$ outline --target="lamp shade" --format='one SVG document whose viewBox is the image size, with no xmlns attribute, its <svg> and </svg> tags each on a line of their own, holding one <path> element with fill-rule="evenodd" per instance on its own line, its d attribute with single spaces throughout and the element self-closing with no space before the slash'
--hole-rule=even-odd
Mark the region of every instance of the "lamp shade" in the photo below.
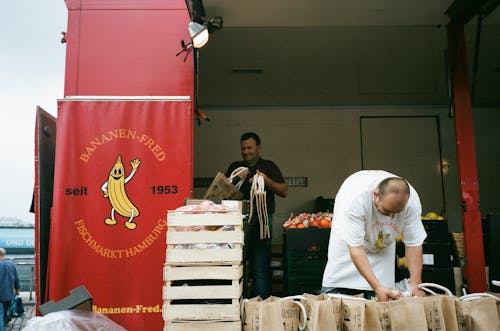
<svg viewBox="0 0 500 331">
<path fill-rule="evenodd" d="M 192 40 L 193 46 L 195 48 L 200 48 L 204 46 L 208 41 L 209 37 L 209 33 L 207 27 L 198 23 L 191 21 L 189 24 L 189 30 L 190 36 Z"/>
</svg>

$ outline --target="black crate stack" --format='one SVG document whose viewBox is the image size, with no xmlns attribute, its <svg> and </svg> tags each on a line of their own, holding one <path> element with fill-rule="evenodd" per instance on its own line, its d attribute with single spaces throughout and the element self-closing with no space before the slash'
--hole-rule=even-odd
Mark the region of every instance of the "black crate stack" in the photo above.
<svg viewBox="0 0 500 331">
<path fill-rule="evenodd" d="M 500 240 L 497 239 L 500 238 L 500 214 L 488 214 L 483 222 L 484 242 L 486 265 L 490 266 L 489 267 L 489 284 L 491 292 L 500 293 L 500 286 L 494 286 L 491 281 L 495 280 L 500 281 L 500 259 L 496 256 L 500 250 Z"/>
<path fill-rule="evenodd" d="M 305 293 L 317 294 L 321 291 L 321 286 L 324 269 L 327 261 L 328 247 L 330 232 L 330 228 L 320 228 L 313 227 L 305 229 L 285 229 L 283 245 L 285 290 L 288 295 L 302 294 Z"/>
<path fill-rule="evenodd" d="M 448 231 L 447 220 L 422 220 L 425 229 L 427 234 L 427 237 L 423 245 L 423 259 L 422 282 L 429 282 L 438 284 L 447 287 L 450 291 L 455 292 L 455 285 L 453 267 L 453 259 L 452 250 L 450 244 L 450 235 Z M 404 243 L 398 242 L 396 248 L 396 281 L 409 277 L 409 273 L 406 267 L 406 262 L 404 258 Z"/>
</svg>

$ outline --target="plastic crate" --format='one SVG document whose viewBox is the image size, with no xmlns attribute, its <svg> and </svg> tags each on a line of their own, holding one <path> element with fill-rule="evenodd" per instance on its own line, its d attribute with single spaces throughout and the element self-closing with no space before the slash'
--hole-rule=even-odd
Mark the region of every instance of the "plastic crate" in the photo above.
<svg viewBox="0 0 500 331">
<path fill-rule="evenodd" d="M 330 228 L 325 228 L 309 227 L 311 228 L 297 229 L 285 229 L 284 234 L 284 238 L 283 245 L 284 243 L 283 252 L 290 253 L 290 252 L 297 253 L 316 253 L 327 257 L 330 234 Z"/>
<path fill-rule="evenodd" d="M 425 241 L 429 243 L 444 242 L 448 243 L 450 240 L 450 235 L 448 231 L 448 225 L 446 220 L 422 220 L 423 225 L 427 234 Z"/>
<path fill-rule="evenodd" d="M 424 266 L 422 272 L 422 282 L 429 282 L 438 284 L 444 286 L 449 289 L 453 293 L 455 293 L 455 285 L 454 272 L 452 267 L 446 268 L 433 268 Z"/>
<path fill-rule="evenodd" d="M 305 293 L 317 295 L 320 294 L 322 286 L 322 281 L 320 278 L 319 280 L 313 281 L 295 281 L 290 284 L 286 291 L 287 295 L 291 296 L 292 295 L 300 295 Z"/>
<path fill-rule="evenodd" d="M 447 242 L 442 243 L 423 243 L 423 264 L 430 267 L 437 268 L 449 268 L 453 266 L 450 244 Z"/>
<path fill-rule="evenodd" d="M 317 294 L 321 288 L 322 279 L 325 266 L 327 261 L 327 257 L 319 253 L 315 252 L 301 254 L 297 254 L 290 251 L 286 253 L 284 273 L 285 286 L 287 294 L 289 295 L 306 293 Z"/>
</svg>

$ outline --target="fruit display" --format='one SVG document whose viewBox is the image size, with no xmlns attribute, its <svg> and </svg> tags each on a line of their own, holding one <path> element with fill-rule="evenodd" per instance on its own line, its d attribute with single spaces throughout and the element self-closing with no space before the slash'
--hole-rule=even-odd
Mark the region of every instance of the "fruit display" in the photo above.
<svg viewBox="0 0 500 331">
<path fill-rule="evenodd" d="M 422 220 L 444 220 L 444 217 L 434 212 L 428 212 L 426 215 L 421 217 Z"/>
<path fill-rule="evenodd" d="M 311 227 L 324 228 L 331 228 L 333 214 L 325 212 L 319 212 L 317 213 L 301 213 L 298 215 L 291 214 L 289 218 L 283 225 L 284 228 L 307 228 Z"/>
</svg>

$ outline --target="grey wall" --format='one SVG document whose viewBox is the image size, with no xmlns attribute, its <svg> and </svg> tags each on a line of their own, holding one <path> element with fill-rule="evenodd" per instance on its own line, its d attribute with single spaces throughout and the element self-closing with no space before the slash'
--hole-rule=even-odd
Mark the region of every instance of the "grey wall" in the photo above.
<svg viewBox="0 0 500 331">
<path fill-rule="evenodd" d="M 439 120 L 440 141 L 442 161 L 447 163 L 447 174 L 443 176 L 443 188 L 450 231 L 462 231 L 462 222 L 454 127 L 454 120 L 447 116 L 448 91 L 444 51 L 447 47 L 446 27 L 408 26 L 325 26 L 317 27 L 228 27 L 211 36 L 210 42 L 199 52 L 199 104 L 211 120 L 195 128 L 194 177 L 212 177 L 219 171 L 225 171 L 230 162 L 241 158 L 239 151 L 239 137 L 243 131 L 257 131 L 263 139 L 262 156 L 272 159 L 280 166 L 285 176 L 308 177 L 308 188 L 291 188 L 287 199 L 277 198 L 276 229 L 290 214 L 313 210 L 313 200 L 318 196 L 333 197 L 344 178 L 353 172 L 361 169 L 360 117 L 365 116 L 437 116 Z M 500 159 L 498 143 L 500 139 L 500 89 L 500 26 L 484 24 L 483 29 L 473 108 L 482 214 L 500 211 Z M 466 39 L 471 80 L 476 28 L 474 24 L 466 26 Z M 195 196 L 200 197 L 205 189 L 195 189 Z M 280 232 L 275 234 L 275 240 L 281 240 Z"/>
<path fill-rule="evenodd" d="M 478 178 L 480 193 L 480 209 L 483 215 L 490 213 L 500 214 L 500 116 L 500 107 L 495 108 L 476 108 L 473 110 L 476 145 L 476 151 L 478 162 Z"/>
<path fill-rule="evenodd" d="M 196 177 L 212 177 L 219 171 L 225 172 L 230 162 L 241 159 L 239 147 L 239 136 L 246 131 L 257 131 L 262 138 L 262 157 L 271 159 L 277 163 L 286 177 L 308 177 L 308 188 L 290 188 L 288 197 L 284 199 L 277 197 L 277 210 L 275 214 L 275 241 L 281 241 L 281 224 L 293 213 L 312 211 L 314 207 L 314 200 L 317 196 L 334 197 L 343 180 L 352 173 L 361 169 L 360 117 L 365 116 L 437 116 L 439 120 L 442 159 L 448 161 L 448 173 L 443 177 L 446 206 L 446 216 L 449 221 L 451 231 L 460 231 L 462 222 L 456 162 L 456 150 L 454 136 L 454 121 L 448 117 L 446 108 L 402 108 L 379 107 L 361 108 L 321 108 L 317 107 L 301 108 L 289 108 L 257 107 L 253 108 L 209 109 L 204 111 L 211 120 L 195 128 L 194 173 Z M 195 198 L 201 197 L 206 189 L 199 188 L 194 191 Z M 440 189 L 440 185 L 436 182 L 436 189 Z"/>
<path fill-rule="evenodd" d="M 446 46 L 446 30 L 427 27 L 321 27 L 293 28 L 230 28 L 219 31 L 200 52 L 200 102 L 203 106 L 282 105 L 294 105 L 409 104 L 444 104 L 447 100 L 446 80 L 443 51 Z"/>
</svg>

